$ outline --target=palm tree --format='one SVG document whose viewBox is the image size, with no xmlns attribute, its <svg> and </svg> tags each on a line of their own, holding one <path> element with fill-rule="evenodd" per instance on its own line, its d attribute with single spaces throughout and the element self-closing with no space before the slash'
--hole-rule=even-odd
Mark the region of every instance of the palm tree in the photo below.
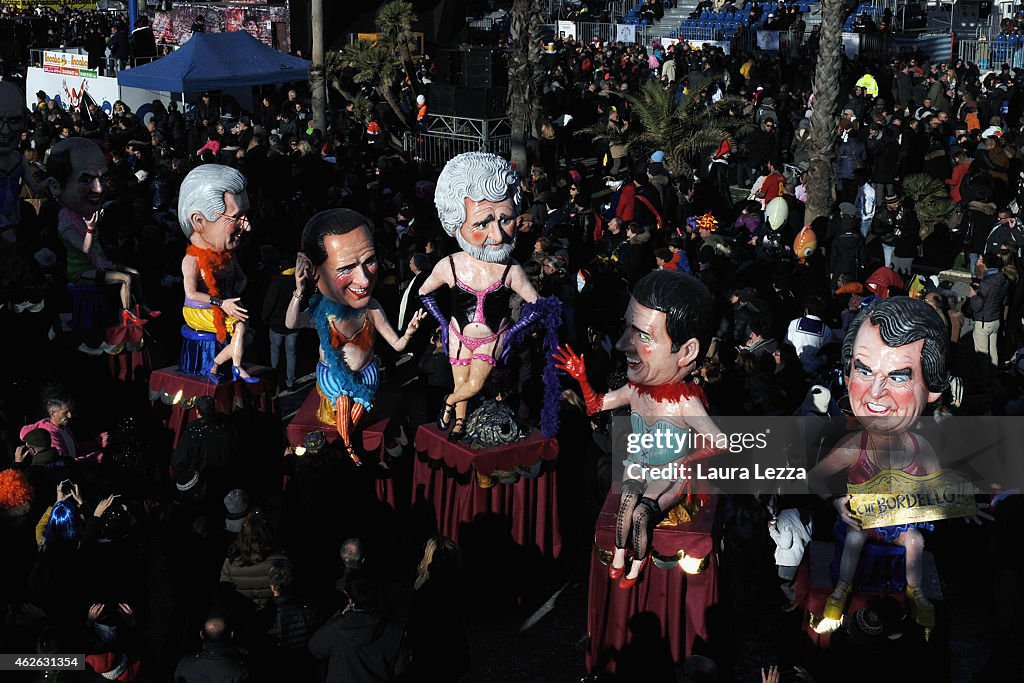
<svg viewBox="0 0 1024 683">
<path fill-rule="evenodd" d="M 822 0 L 822 22 L 819 40 L 819 48 L 813 86 L 813 99 L 810 133 L 811 153 L 807 184 L 808 197 L 806 207 L 805 223 L 810 224 L 817 218 L 829 215 L 832 203 L 833 177 L 832 163 L 837 132 L 836 114 L 843 54 L 841 34 L 843 0 Z"/>
<path fill-rule="evenodd" d="M 526 169 L 528 163 L 527 152 L 527 141 L 539 107 L 538 99 L 540 70 L 536 67 L 541 63 L 540 40 L 541 15 L 538 0 L 515 0 L 511 13 L 511 38 L 513 46 L 509 61 L 508 111 L 511 125 L 511 161 L 516 168 Z"/>
<path fill-rule="evenodd" d="M 378 41 L 382 42 L 396 50 L 406 75 L 416 92 L 422 91 L 422 85 L 416 75 L 416 71 L 412 58 L 412 42 L 414 38 L 411 26 L 419 19 L 413 11 L 412 3 L 403 0 L 392 0 L 380 8 L 376 20 L 378 31 Z"/>
<path fill-rule="evenodd" d="M 612 144 L 625 144 L 632 151 L 638 149 L 645 155 L 657 150 L 665 152 L 665 166 L 673 176 L 690 176 L 707 149 L 717 147 L 723 139 L 728 139 L 735 148 L 735 140 L 746 134 L 752 126 L 734 114 L 743 109 L 744 101 L 732 98 L 723 98 L 708 106 L 695 94 L 685 95 L 677 104 L 673 91 L 665 90 L 656 80 L 650 80 L 642 86 L 638 96 L 627 94 L 626 98 L 632 108 L 634 123 L 640 123 L 639 129 L 623 133 L 601 122 L 580 130 L 576 134 Z M 707 82 L 694 89 L 692 93 L 698 93 L 711 83 Z"/>
<path fill-rule="evenodd" d="M 311 13 L 312 35 L 312 59 L 309 72 L 309 82 L 311 93 L 311 104 L 313 119 L 313 128 L 322 131 L 326 131 L 326 103 L 325 68 L 323 30 L 323 0 L 312 0 Z"/>
<path fill-rule="evenodd" d="M 340 55 L 334 54 L 327 62 L 335 69 L 350 62 L 354 64 L 357 71 L 354 77 L 355 82 L 370 85 L 386 101 L 399 120 L 408 128 L 408 122 L 405 114 L 402 110 L 392 89 L 395 82 L 395 75 L 400 65 L 391 48 L 381 43 L 372 43 L 364 41 L 358 41 L 348 45 Z M 338 80 L 338 72 L 332 71 L 328 76 L 333 82 Z"/>
</svg>

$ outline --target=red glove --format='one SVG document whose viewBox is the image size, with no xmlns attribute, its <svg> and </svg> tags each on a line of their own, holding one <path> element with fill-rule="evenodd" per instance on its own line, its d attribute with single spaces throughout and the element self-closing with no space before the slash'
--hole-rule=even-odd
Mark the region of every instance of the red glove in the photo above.
<svg viewBox="0 0 1024 683">
<path fill-rule="evenodd" d="M 685 466 L 698 462 L 709 459 L 719 454 L 726 452 L 728 449 L 711 446 L 697 450 L 684 458 L 682 464 Z M 694 493 L 693 488 L 694 479 L 691 477 L 686 480 L 683 487 L 687 504 L 692 503 Z M 706 493 L 699 493 L 697 496 L 702 506 L 707 504 L 709 497 Z"/>
<path fill-rule="evenodd" d="M 587 378 L 584 357 L 576 354 L 567 343 L 566 348 L 559 347 L 557 352 L 552 355 L 556 362 L 556 368 L 564 371 L 577 380 L 581 388 L 588 415 L 592 415 L 603 410 L 604 394 L 598 395 L 590 384 Z"/>
</svg>

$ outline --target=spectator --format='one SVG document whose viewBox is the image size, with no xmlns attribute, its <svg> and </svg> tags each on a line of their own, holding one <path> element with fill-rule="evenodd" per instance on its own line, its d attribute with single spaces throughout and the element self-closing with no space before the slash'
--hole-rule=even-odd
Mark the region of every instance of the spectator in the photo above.
<svg viewBox="0 0 1024 683">
<path fill-rule="evenodd" d="M 339 683 L 364 680 L 385 681 L 397 680 L 406 673 L 409 661 L 404 632 L 400 625 L 384 615 L 378 605 L 378 589 L 361 571 L 356 571 L 346 581 L 347 602 L 345 608 L 336 614 L 311 637 L 308 648 L 315 658 L 328 662 L 327 683 Z"/>
<path fill-rule="evenodd" d="M 221 683 L 244 683 L 250 679 L 247 667 L 240 653 L 231 643 L 232 634 L 223 618 L 214 617 L 207 619 L 200 634 L 202 646 L 198 653 L 184 656 L 179 662 L 175 670 L 174 679 L 176 683 L 204 683 L 210 681 L 217 681 Z"/>
</svg>

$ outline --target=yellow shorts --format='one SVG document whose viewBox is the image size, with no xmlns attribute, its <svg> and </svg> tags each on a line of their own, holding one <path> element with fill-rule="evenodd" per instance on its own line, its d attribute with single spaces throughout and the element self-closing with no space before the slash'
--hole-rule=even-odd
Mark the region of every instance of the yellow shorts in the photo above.
<svg viewBox="0 0 1024 683">
<path fill-rule="evenodd" d="M 183 307 L 182 311 L 183 319 L 188 326 L 195 330 L 203 332 L 216 333 L 214 325 L 212 308 L 203 308 Z M 234 328 L 236 321 L 233 317 L 225 317 L 225 326 L 229 335 L 233 334 Z"/>
</svg>

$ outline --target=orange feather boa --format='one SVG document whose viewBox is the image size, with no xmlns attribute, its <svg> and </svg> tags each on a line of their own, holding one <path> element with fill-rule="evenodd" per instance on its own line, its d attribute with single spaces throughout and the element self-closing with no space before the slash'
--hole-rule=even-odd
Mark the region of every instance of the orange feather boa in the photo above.
<svg viewBox="0 0 1024 683">
<path fill-rule="evenodd" d="M 213 297 L 222 298 L 217 276 L 231 266 L 234 256 L 231 251 L 217 252 L 191 245 L 186 250 L 187 255 L 195 257 L 198 263 L 200 273 L 209 295 Z M 227 338 L 226 316 L 222 308 L 218 306 L 212 306 L 214 326 L 219 343 L 225 343 Z"/>
</svg>

